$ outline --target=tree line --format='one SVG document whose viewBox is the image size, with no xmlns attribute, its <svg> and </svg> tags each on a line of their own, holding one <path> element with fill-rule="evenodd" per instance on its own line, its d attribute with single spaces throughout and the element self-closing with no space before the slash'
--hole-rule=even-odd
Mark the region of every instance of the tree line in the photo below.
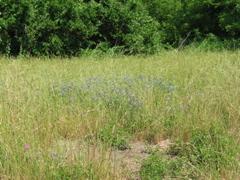
<svg viewBox="0 0 240 180">
<path fill-rule="evenodd" d="M 191 0 L 5 0 L 0 1 L 0 54 L 15 55 L 26 54 L 36 56 L 46 55 L 73 56 L 81 55 L 82 51 L 89 50 L 98 49 L 104 52 L 109 49 L 126 54 L 133 54 L 142 53 L 153 54 L 163 48 L 176 48 L 180 49 L 189 44 L 197 44 L 206 40 L 210 43 L 215 42 L 218 46 L 230 48 L 238 48 L 240 38 L 240 4 L 239 0 L 203 0 L 199 1 Z"/>
</svg>

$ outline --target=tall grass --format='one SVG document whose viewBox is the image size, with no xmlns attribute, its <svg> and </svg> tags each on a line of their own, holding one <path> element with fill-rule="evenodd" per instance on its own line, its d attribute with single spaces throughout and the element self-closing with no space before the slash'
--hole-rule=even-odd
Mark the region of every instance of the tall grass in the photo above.
<svg viewBox="0 0 240 180">
<path fill-rule="evenodd" d="M 169 150 L 172 154 L 184 156 L 190 154 L 186 161 L 197 169 L 191 176 L 196 178 L 209 179 L 238 179 L 240 174 L 239 165 L 240 140 L 239 130 L 240 114 L 239 110 L 240 102 L 240 53 L 227 51 L 202 53 L 204 52 L 189 51 L 180 53 L 166 52 L 160 55 L 141 57 L 134 56 L 108 57 L 99 59 L 90 57 L 66 59 L 45 59 L 31 58 L 7 59 L 1 58 L 0 75 L 0 175 L 1 179 L 127 179 L 128 175 L 125 169 L 120 170 L 112 148 L 129 148 L 127 144 L 130 140 L 156 143 L 165 139 L 170 139 L 178 145 Z M 149 176 L 142 175 L 143 179 Z"/>
</svg>

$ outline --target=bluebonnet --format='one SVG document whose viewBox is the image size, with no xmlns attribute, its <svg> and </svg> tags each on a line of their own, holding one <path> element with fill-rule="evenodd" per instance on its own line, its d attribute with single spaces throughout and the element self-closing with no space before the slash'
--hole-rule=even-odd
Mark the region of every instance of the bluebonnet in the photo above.
<svg viewBox="0 0 240 180">
<path fill-rule="evenodd" d="M 51 154 L 52 158 L 55 158 L 59 155 L 57 153 L 53 153 Z"/>
<path fill-rule="evenodd" d="M 55 94 L 59 95 L 61 97 L 68 103 L 73 105 L 79 102 L 89 101 L 89 97 L 91 97 L 92 103 L 97 102 L 96 104 L 101 106 L 110 108 L 111 111 L 120 111 L 121 109 L 124 111 L 130 111 L 143 108 L 144 103 L 142 100 L 145 96 L 146 92 L 156 92 L 161 94 L 166 95 L 166 101 L 170 101 L 172 97 L 172 93 L 175 91 L 176 87 L 169 80 L 165 80 L 165 81 L 161 78 L 153 76 L 149 76 L 140 74 L 140 75 L 135 77 L 131 77 L 127 75 L 120 76 L 114 75 L 107 77 L 89 77 L 84 79 L 80 82 L 66 82 L 61 84 L 56 83 L 53 85 Z"/>
</svg>

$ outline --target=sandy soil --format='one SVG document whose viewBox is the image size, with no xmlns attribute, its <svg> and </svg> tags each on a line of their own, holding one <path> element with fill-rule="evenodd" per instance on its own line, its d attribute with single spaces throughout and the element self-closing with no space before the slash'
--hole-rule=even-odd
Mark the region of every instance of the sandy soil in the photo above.
<svg viewBox="0 0 240 180">
<path fill-rule="evenodd" d="M 125 170 L 129 171 L 129 179 L 133 179 L 136 180 L 140 179 L 137 174 L 140 170 L 141 166 L 141 162 L 150 155 L 149 150 L 153 150 L 158 149 L 159 151 L 163 151 L 167 149 L 172 143 L 171 144 L 170 140 L 165 140 L 153 145 L 147 145 L 143 142 L 134 142 L 130 143 L 130 144 L 132 148 L 122 151 L 117 150 L 114 152 L 116 159 L 117 162 L 120 167 L 121 168 Z"/>
</svg>

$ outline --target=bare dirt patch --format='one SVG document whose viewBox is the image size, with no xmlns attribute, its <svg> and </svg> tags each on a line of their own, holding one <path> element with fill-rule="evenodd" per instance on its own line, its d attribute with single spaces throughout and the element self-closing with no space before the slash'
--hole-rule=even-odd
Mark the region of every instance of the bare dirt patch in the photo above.
<svg viewBox="0 0 240 180">
<path fill-rule="evenodd" d="M 141 162 L 150 155 L 150 151 L 158 150 L 160 151 L 164 151 L 172 144 L 169 139 L 165 140 L 153 145 L 146 145 L 146 143 L 142 142 L 134 142 L 130 143 L 130 144 L 132 148 L 124 151 L 115 151 L 115 157 L 117 162 L 120 167 L 121 168 L 129 172 L 129 179 L 133 179 L 137 180 L 141 178 L 137 175 L 140 170 L 141 166 Z"/>
<path fill-rule="evenodd" d="M 107 158 L 109 163 L 112 164 L 107 168 L 111 167 L 110 166 L 121 174 L 121 173 L 125 174 L 123 179 L 135 180 L 139 180 L 141 179 L 139 174 L 142 162 L 145 159 L 149 156 L 155 151 L 163 152 L 172 144 L 169 139 L 168 139 L 155 144 L 147 144 L 144 142 L 140 142 L 138 141 L 129 143 L 131 148 L 122 151 L 117 149 L 111 150 L 107 152 L 101 147 L 96 144 L 89 144 L 87 147 L 84 142 L 78 141 L 58 141 L 57 146 L 51 150 L 53 151 L 59 148 L 60 152 L 59 153 L 65 158 L 64 162 L 68 164 L 75 161 L 76 158 L 85 157 L 87 161 L 97 162 L 98 158 L 100 160 Z"/>
</svg>

